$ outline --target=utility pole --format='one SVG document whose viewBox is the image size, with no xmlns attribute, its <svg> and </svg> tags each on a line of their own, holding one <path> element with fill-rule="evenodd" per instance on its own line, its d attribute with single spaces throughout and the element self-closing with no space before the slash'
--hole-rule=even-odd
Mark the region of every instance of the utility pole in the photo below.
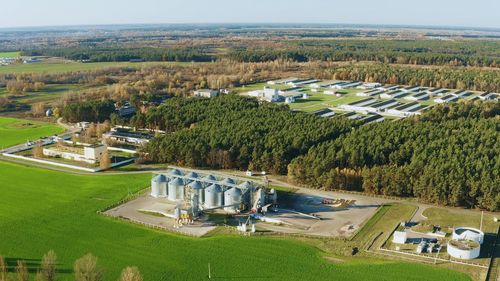
<svg viewBox="0 0 500 281">
<path fill-rule="evenodd" d="M 482 210 L 481 215 L 480 230 L 482 231 L 483 220 L 484 210 L 483 212 Z"/>
<path fill-rule="evenodd" d="M 211 272 L 210 263 L 208 263 L 208 278 L 211 279 Z"/>
</svg>

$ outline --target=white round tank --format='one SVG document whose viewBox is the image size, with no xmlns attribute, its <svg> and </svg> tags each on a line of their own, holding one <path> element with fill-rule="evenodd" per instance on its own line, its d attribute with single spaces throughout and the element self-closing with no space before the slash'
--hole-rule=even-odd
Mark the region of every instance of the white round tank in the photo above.
<svg viewBox="0 0 500 281">
<path fill-rule="evenodd" d="M 480 244 L 482 244 L 484 240 L 484 233 L 480 230 L 475 228 L 465 227 L 458 227 L 453 230 L 452 238 L 455 240 L 471 240 L 475 241 Z"/>
<path fill-rule="evenodd" d="M 471 240 L 450 240 L 447 245 L 447 253 L 451 256 L 455 258 L 462 259 L 473 259 L 479 257 L 480 253 L 480 245 L 477 241 Z"/>
</svg>

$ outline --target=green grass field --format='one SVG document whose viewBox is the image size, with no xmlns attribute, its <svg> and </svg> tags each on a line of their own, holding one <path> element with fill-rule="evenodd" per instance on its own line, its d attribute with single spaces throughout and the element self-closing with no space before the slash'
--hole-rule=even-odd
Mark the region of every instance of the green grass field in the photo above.
<svg viewBox="0 0 500 281">
<path fill-rule="evenodd" d="M 0 162 L 0 227 L 1 231 L 0 253 L 6 257 L 11 267 L 17 258 L 28 260 L 32 271 L 37 268 L 41 255 L 53 248 L 59 256 L 60 280 L 72 280 L 71 271 L 74 260 L 90 251 L 99 258 L 99 264 L 104 268 L 105 280 L 115 280 L 123 266 L 138 265 L 146 280 L 207 280 L 207 263 L 211 263 L 213 278 L 225 280 L 401 280 L 401 275 L 406 280 L 470 280 L 462 274 L 429 266 L 395 261 L 386 261 L 362 258 L 340 263 L 331 263 L 322 258 L 322 252 L 314 247 L 299 241 L 276 238 L 230 236 L 217 236 L 205 238 L 190 238 L 152 230 L 98 215 L 96 211 L 122 198 L 129 192 L 140 190 L 149 183 L 150 174 L 85 176 L 67 174 Z"/>
<path fill-rule="evenodd" d="M 53 124 L 35 121 L 11 118 L 4 117 L 0 117 L 0 147 L 6 147 L 25 142 L 27 140 L 33 140 L 43 136 L 48 136 L 63 132 L 65 130 L 61 127 Z"/>
<path fill-rule="evenodd" d="M 103 69 L 115 67 L 131 67 L 138 68 L 146 66 L 163 65 L 170 65 L 174 64 L 179 65 L 191 65 L 191 62 L 145 62 L 141 63 L 119 62 L 111 62 L 89 63 L 70 62 L 66 63 L 47 63 L 41 62 L 39 63 L 23 64 L 4 66 L 0 67 L 0 74 L 13 73 L 58 73 L 78 71 L 86 71 Z"/>
<path fill-rule="evenodd" d="M 18 57 L 20 56 L 20 52 L 0 52 L 0 58 L 13 58 Z"/>
</svg>

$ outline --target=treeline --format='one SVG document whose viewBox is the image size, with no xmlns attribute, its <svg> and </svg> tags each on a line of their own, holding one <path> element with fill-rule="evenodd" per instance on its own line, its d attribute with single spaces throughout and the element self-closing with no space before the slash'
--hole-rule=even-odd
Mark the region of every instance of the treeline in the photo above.
<svg viewBox="0 0 500 281">
<path fill-rule="evenodd" d="M 482 91 L 500 92 L 500 70 L 490 70 L 463 68 L 446 68 L 448 67 L 439 68 L 406 67 L 382 64 L 352 64 L 341 66 L 336 66 L 329 68 L 322 73 L 317 75 L 322 78 L 345 80 L 356 80 L 368 82 L 379 82 L 389 84 L 419 85 L 429 87 L 440 87 L 454 89 L 464 89 Z"/>
<path fill-rule="evenodd" d="M 274 173 L 286 173 L 288 165 L 292 159 L 307 152 L 309 148 L 319 143 L 336 138 L 352 129 L 358 123 L 345 119 L 327 120 L 303 113 L 291 113 L 288 107 L 267 103 L 261 104 L 255 99 L 231 95 L 210 99 L 183 99 L 175 98 L 168 100 L 164 105 L 149 111 L 145 116 L 133 118 L 134 122 L 144 122 L 170 132 L 151 141 L 144 150 L 148 160 L 164 163 L 172 163 L 185 166 L 236 169 L 263 170 Z"/>
<path fill-rule="evenodd" d="M 76 103 L 72 103 L 65 106 L 62 110 L 61 116 L 68 122 L 79 122 L 83 121 L 90 122 L 103 122 L 110 119 L 112 114 L 115 112 L 115 103 L 111 100 L 106 100 L 102 101 L 98 100 L 93 100 L 89 101 L 84 101 Z"/>
<path fill-rule="evenodd" d="M 15 266 L 9 265 L 4 257 L 0 256 L 0 281 L 7 281 L 11 280 L 22 281 L 27 281 L 31 280 L 40 281 L 55 281 L 59 279 L 58 275 L 61 270 L 58 266 L 57 254 L 52 250 L 51 250 L 42 257 L 39 268 L 32 268 L 30 264 L 23 260 L 17 260 Z M 104 280 L 104 273 L 102 269 L 98 264 L 98 258 L 89 253 L 75 261 L 73 268 L 74 281 L 100 281 Z M 118 281 L 142 281 L 143 279 L 142 275 L 137 267 L 127 267 L 122 270 Z M 34 279 L 30 278 L 30 271 L 36 271 Z"/>
<path fill-rule="evenodd" d="M 209 54 L 205 49 L 201 48 L 154 48 L 150 47 L 134 48 L 79 48 L 53 48 L 32 50 L 23 52 L 23 55 L 30 56 L 47 56 L 62 57 L 68 59 L 98 62 L 128 61 L 133 60 L 156 61 L 197 62 L 208 62 L 214 60 L 215 58 Z"/>
<path fill-rule="evenodd" d="M 308 153 L 293 160 L 288 169 L 288 175 L 291 180 L 315 188 L 354 190 L 383 195 L 415 197 L 427 202 L 453 206 L 478 207 L 493 211 L 500 211 L 500 124 L 499 120 L 500 106 L 497 102 L 486 103 L 480 102 L 475 104 L 470 102 L 436 107 L 421 116 L 396 122 L 384 122 L 365 125 L 342 137 L 313 147 Z"/>
<path fill-rule="evenodd" d="M 287 40 L 285 45 L 278 48 L 272 47 L 232 48 L 227 56 L 234 60 L 242 62 L 261 62 L 279 59 L 288 59 L 299 62 L 316 61 L 373 61 L 387 63 L 426 65 L 468 66 L 483 67 L 500 67 L 500 55 L 498 51 L 500 47 L 500 43 L 493 41 L 457 41 L 413 40 Z"/>
</svg>

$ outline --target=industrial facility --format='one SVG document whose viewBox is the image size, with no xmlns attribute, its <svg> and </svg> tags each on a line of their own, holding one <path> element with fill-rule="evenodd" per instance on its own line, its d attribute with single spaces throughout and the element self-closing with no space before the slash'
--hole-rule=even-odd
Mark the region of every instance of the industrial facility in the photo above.
<svg viewBox="0 0 500 281">
<path fill-rule="evenodd" d="M 256 182 L 239 180 L 227 177 L 223 178 L 208 174 L 201 174 L 194 172 L 188 172 L 177 169 L 155 174 L 151 181 L 151 196 L 157 198 L 165 198 L 170 201 L 176 202 L 179 207 L 185 211 L 195 216 L 201 212 L 211 210 L 215 211 L 219 210 L 228 213 L 237 213 L 245 211 L 256 212 L 263 209 L 265 210 L 277 202 L 277 194 L 273 189 L 269 190 Z"/>
</svg>

